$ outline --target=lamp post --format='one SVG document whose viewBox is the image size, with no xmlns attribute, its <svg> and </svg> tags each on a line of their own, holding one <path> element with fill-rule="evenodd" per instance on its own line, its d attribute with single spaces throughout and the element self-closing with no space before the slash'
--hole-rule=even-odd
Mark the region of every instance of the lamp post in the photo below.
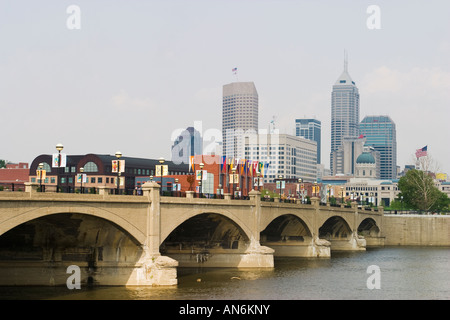
<svg viewBox="0 0 450 320">
<path fill-rule="evenodd" d="M 40 191 L 43 192 L 42 187 L 42 183 L 43 169 L 44 165 L 43 163 L 39 163 L 38 167 L 39 169 L 39 175 L 40 187 Z"/>
<path fill-rule="evenodd" d="M 281 197 L 282 183 L 281 179 L 284 177 L 281 175 L 279 175 L 279 182 L 280 190 L 279 195 L 280 193 L 280 200 L 281 202 Z"/>
<path fill-rule="evenodd" d="M 81 167 L 80 170 L 80 183 L 81 181 L 80 193 L 83 194 L 83 177 L 84 167 Z"/>
<path fill-rule="evenodd" d="M 120 177 L 121 173 L 120 164 L 120 158 L 122 157 L 122 153 L 119 151 L 118 150 L 115 154 L 116 158 L 118 159 L 117 162 L 117 188 L 116 193 L 119 194 L 120 190 Z"/>
<path fill-rule="evenodd" d="M 200 174 L 199 189 L 199 193 L 201 198 L 202 196 L 202 190 L 203 192 L 202 187 L 203 175 L 203 171 L 204 163 L 200 163 Z"/>
<path fill-rule="evenodd" d="M 56 146 L 56 148 L 58 152 L 58 161 L 57 178 L 57 187 L 56 192 L 59 192 L 59 184 L 60 176 L 61 158 L 61 151 L 63 150 L 64 146 L 60 143 L 59 142 Z"/>
<path fill-rule="evenodd" d="M 221 199 L 222 191 L 222 184 L 218 184 L 218 191 L 217 189 L 218 193 L 218 198 Z"/>
<path fill-rule="evenodd" d="M 178 196 L 179 196 L 178 190 L 179 192 L 178 188 L 178 184 L 179 180 L 178 178 L 175 178 L 175 193 L 176 191 L 175 195 Z"/>
<path fill-rule="evenodd" d="M 298 178 L 298 196 L 300 200 L 300 203 L 303 203 L 303 190 L 301 189 L 302 185 L 302 178 Z"/>
<path fill-rule="evenodd" d="M 162 157 L 160 158 L 159 159 L 160 166 L 161 180 L 161 184 L 160 195 L 164 194 L 163 193 L 163 164 L 165 161 L 166 160 Z"/>
<path fill-rule="evenodd" d="M 235 176 L 236 168 L 233 167 L 232 172 L 232 187 L 233 193 L 232 195 L 234 200 L 235 193 L 234 195 L 235 187 L 234 189 L 235 181 Z"/>
<path fill-rule="evenodd" d="M 339 188 L 341 189 L 341 204 L 345 203 L 344 202 L 344 187 Z"/>
</svg>

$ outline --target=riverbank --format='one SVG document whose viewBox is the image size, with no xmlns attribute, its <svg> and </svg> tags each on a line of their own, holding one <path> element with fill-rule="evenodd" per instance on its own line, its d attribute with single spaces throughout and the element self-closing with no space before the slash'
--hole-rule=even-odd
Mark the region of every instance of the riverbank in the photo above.
<svg viewBox="0 0 450 320">
<path fill-rule="evenodd" d="M 420 215 L 416 214 L 412 215 L 397 215 L 384 215 L 383 218 L 382 234 L 385 238 L 384 244 L 387 246 L 443 246 L 445 247 L 450 246 L 450 215 Z"/>
</svg>

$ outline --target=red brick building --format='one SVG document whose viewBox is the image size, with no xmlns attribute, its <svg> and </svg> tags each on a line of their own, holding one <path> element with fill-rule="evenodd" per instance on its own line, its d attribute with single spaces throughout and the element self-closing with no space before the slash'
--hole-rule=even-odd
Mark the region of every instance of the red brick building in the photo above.
<svg viewBox="0 0 450 320">
<path fill-rule="evenodd" d="M 190 167 L 190 174 L 186 175 L 169 175 L 163 177 L 163 188 L 170 190 L 177 189 L 172 185 L 177 185 L 181 186 L 177 190 L 182 192 L 189 191 L 194 191 L 195 193 L 210 194 L 220 194 L 222 195 L 227 193 L 232 194 L 238 197 L 247 197 L 249 192 L 253 189 L 258 187 L 254 176 L 246 172 L 239 167 L 235 167 L 235 172 L 231 172 L 230 167 L 222 163 L 222 157 L 211 155 L 198 155 L 193 158 Z M 154 176 L 153 180 L 159 183 L 162 178 Z M 203 168 L 200 167 L 203 163 Z"/>
<path fill-rule="evenodd" d="M 29 170 L 28 163 L 17 163 L 19 164 L 8 163 L 5 168 L 0 168 L 0 189 L 13 191 L 24 190 L 24 183 L 29 181 Z"/>
</svg>

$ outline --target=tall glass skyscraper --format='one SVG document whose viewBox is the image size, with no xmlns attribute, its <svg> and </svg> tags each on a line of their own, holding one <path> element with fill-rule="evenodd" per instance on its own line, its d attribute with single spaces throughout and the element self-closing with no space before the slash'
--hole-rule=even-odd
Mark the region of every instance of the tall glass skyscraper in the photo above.
<svg viewBox="0 0 450 320">
<path fill-rule="evenodd" d="M 200 132 L 193 127 L 188 127 L 187 129 L 183 130 L 179 136 L 177 136 L 171 149 L 172 153 L 172 157 L 171 159 L 174 163 L 178 164 L 182 163 L 189 164 L 190 156 L 201 155 L 203 154 L 203 139 Z"/>
<path fill-rule="evenodd" d="M 244 133 L 249 130 L 254 130 L 254 134 L 258 132 L 258 94 L 255 86 L 253 82 L 235 82 L 223 86 L 223 101 L 222 124 L 223 146 L 223 155 L 230 157 L 239 157 L 244 158 L 245 151 L 244 140 Z"/>
<path fill-rule="evenodd" d="M 360 110 L 359 91 L 354 82 L 348 73 L 347 60 L 345 60 L 343 72 L 334 85 L 332 90 L 331 99 L 331 143 L 330 164 L 331 174 L 336 175 L 336 168 L 333 168 L 333 160 L 339 147 L 340 147 L 346 137 L 359 137 L 359 116 Z"/>
<path fill-rule="evenodd" d="M 366 146 L 372 146 L 380 155 L 380 163 L 378 164 L 380 172 L 380 179 L 395 179 L 397 175 L 397 153 L 396 132 L 396 128 L 395 124 L 389 116 L 381 115 L 379 116 L 366 116 L 359 125 L 360 134 L 365 136 L 366 140 Z"/>
<path fill-rule="evenodd" d="M 296 136 L 303 137 L 307 139 L 312 140 L 317 142 L 317 164 L 321 164 L 321 121 L 314 119 L 295 119 L 296 127 Z"/>
</svg>

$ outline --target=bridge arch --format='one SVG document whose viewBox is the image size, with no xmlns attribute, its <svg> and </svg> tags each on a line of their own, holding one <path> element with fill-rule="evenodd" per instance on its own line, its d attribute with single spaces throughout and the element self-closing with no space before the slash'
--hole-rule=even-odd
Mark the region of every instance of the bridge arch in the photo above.
<svg viewBox="0 0 450 320">
<path fill-rule="evenodd" d="M 125 231 L 135 239 L 139 243 L 144 245 L 146 238 L 144 231 L 136 225 L 131 222 L 124 217 L 120 215 L 120 210 L 117 212 L 108 209 L 90 206 L 77 205 L 79 206 L 69 206 L 63 207 L 57 206 L 33 207 L 26 208 L 20 213 L 0 221 L 0 236 L 6 232 L 26 222 L 43 217 L 58 214 L 73 213 L 101 218 L 116 225 Z"/>
<path fill-rule="evenodd" d="M 327 240 L 338 239 L 349 239 L 352 235 L 352 230 L 347 221 L 343 218 L 339 216 L 332 216 L 325 221 L 319 229 L 319 238 Z"/>
<path fill-rule="evenodd" d="M 0 235 L 0 260 L 9 260 L 68 261 L 75 261 L 79 263 L 87 263 L 89 267 L 95 267 L 97 261 L 110 262 L 135 262 L 142 256 L 143 250 L 141 244 L 131 235 L 113 222 L 95 216 L 75 213 L 57 213 L 39 217 L 25 222 Z"/>
<path fill-rule="evenodd" d="M 162 227 L 161 232 L 160 244 L 162 244 L 171 233 L 177 228 L 185 222 L 197 216 L 204 215 L 216 215 L 227 219 L 238 227 L 246 238 L 251 239 L 255 236 L 250 225 L 250 222 L 244 220 L 240 218 L 239 213 L 234 213 L 226 209 L 216 208 L 212 211 L 211 208 L 202 208 L 200 207 L 193 210 L 184 210 L 180 212 L 180 210 L 175 210 L 172 212 L 167 211 L 166 214 L 162 215 L 164 219 L 161 224 Z M 163 207 L 161 210 L 165 210 Z"/>
<path fill-rule="evenodd" d="M 177 248 L 181 249 L 186 248 L 199 250 L 202 249 L 214 249 L 218 248 L 225 249 L 238 249 L 240 243 L 249 244 L 251 239 L 236 222 L 224 215 L 210 212 L 211 213 L 200 213 L 193 216 L 183 222 L 174 228 L 170 234 L 165 238 L 160 247 L 160 251 L 163 253 L 170 248 Z"/>
<path fill-rule="evenodd" d="M 286 241 L 290 240 L 301 241 L 305 241 L 305 238 L 312 238 L 312 232 L 311 230 L 305 221 L 296 215 L 292 214 L 284 214 L 279 216 L 274 219 L 262 230 L 260 234 L 261 242 L 270 241 Z"/>
<path fill-rule="evenodd" d="M 358 234 L 363 236 L 366 237 L 379 237 L 381 233 L 381 231 L 377 223 L 374 219 L 369 217 L 370 218 L 365 218 L 359 225 L 357 231 L 358 229 Z"/>
</svg>

